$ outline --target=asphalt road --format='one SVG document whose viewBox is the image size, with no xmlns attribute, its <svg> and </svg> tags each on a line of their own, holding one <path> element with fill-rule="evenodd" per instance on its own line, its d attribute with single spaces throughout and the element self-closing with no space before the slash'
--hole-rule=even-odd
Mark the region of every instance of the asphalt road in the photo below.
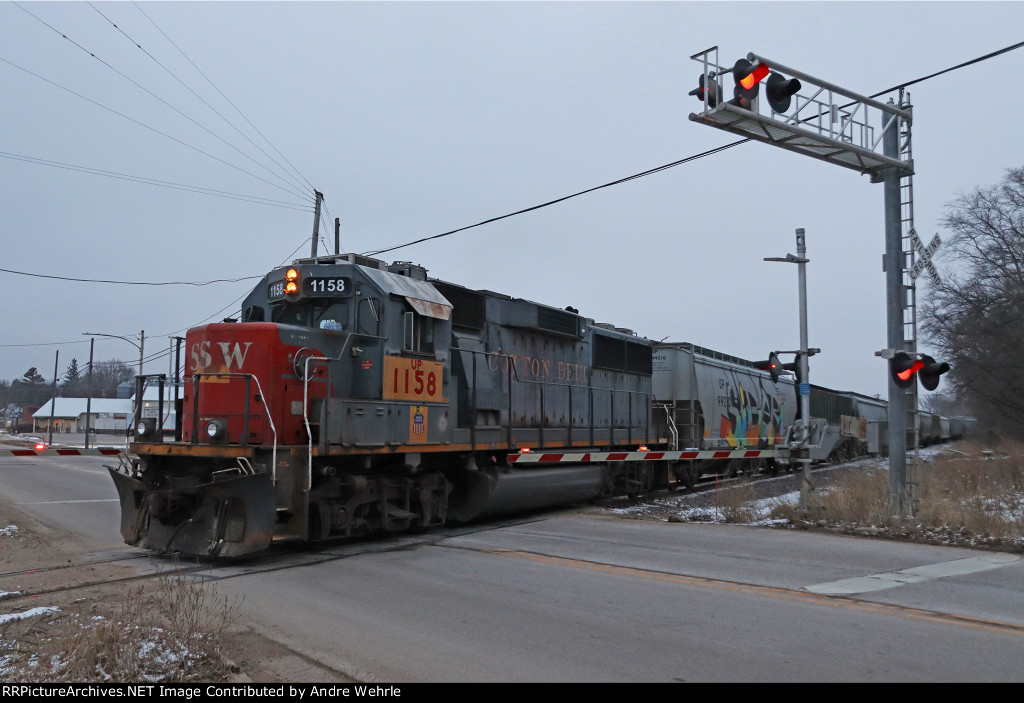
<svg viewBox="0 0 1024 703">
<path fill-rule="evenodd" d="M 241 567 L 210 571 L 224 595 L 242 597 L 242 616 L 257 629 L 338 675 L 368 682 L 843 682 L 898 682 L 1024 681 L 1024 560 L 1018 555 L 801 532 L 726 525 L 660 523 L 562 512 L 461 533 L 440 533 L 365 547 L 318 550 L 319 564 L 299 552 L 289 559 L 308 565 L 251 573 Z M 86 544 L 100 551 L 118 541 L 114 490 L 100 457 L 0 458 L 0 493 L 42 522 L 76 530 Z"/>
</svg>

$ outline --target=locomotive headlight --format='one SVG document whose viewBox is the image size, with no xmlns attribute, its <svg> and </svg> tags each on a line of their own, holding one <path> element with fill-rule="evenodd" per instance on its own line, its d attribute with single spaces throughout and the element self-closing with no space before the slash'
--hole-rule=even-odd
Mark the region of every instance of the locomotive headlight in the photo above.
<svg viewBox="0 0 1024 703">
<path fill-rule="evenodd" d="M 206 430 L 208 435 L 211 440 L 215 440 L 222 439 L 226 434 L 226 423 L 221 420 L 211 420 L 207 426 Z"/>
<path fill-rule="evenodd" d="M 286 294 L 293 294 L 298 292 L 298 284 L 294 281 L 290 281 L 285 284 L 285 290 L 284 288 Z"/>
<path fill-rule="evenodd" d="M 290 282 L 297 281 L 299 277 L 299 273 L 297 269 L 293 268 L 289 268 L 285 275 L 285 280 Z"/>
</svg>

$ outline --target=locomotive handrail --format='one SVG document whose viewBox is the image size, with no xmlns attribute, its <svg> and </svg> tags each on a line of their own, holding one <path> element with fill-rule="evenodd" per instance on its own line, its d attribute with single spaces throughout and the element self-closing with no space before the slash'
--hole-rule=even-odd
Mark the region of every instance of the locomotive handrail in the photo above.
<svg viewBox="0 0 1024 703">
<path fill-rule="evenodd" d="M 678 450 L 678 431 L 672 414 L 668 405 L 663 403 L 660 407 L 666 412 L 667 426 L 671 437 L 670 446 L 672 450 Z"/>
<path fill-rule="evenodd" d="M 140 420 L 143 407 L 145 389 L 148 385 L 148 379 L 153 378 L 159 379 L 158 386 L 158 413 L 159 427 L 156 428 L 155 433 L 159 433 L 162 438 L 164 420 L 163 415 L 163 391 L 166 378 L 166 374 L 149 374 L 145 375 L 135 375 L 136 385 L 135 401 L 133 411 L 132 426 L 137 429 Z"/>
<path fill-rule="evenodd" d="M 304 361 L 303 378 L 304 387 L 303 410 L 303 419 L 307 434 L 307 454 L 308 458 L 307 477 L 307 492 L 312 486 L 312 433 L 308 417 L 309 401 L 308 391 L 310 378 L 309 365 L 311 361 L 321 362 L 340 361 L 353 338 L 360 338 L 386 341 L 386 337 L 353 332 L 347 332 L 337 357 L 328 357 L 324 356 L 316 357 L 306 357 Z M 321 442 L 326 445 L 326 440 L 321 427 Z M 330 367 L 325 364 L 328 374 L 330 374 Z M 321 411 L 326 413 L 326 404 Z"/>
<path fill-rule="evenodd" d="M 248 446 L 248 431 L 250 414 L 250 402 L 251 390 L 250 381 L 255 381 L 264 410 L 273 435 L 271 476 L 273 484 L 276 485 L 276 474 L 277 464 L 276 457 L 278 440 L 276 429 L 258 378 L 255 374 L 247 373 L 194 373 L 193 378 L 193 425 L 191 443 L 198 444 L 198 402 L 200 377 L 237 377 L 246 379 L 245 403 L 244 407 L 243 430 L 240 444 Z"/>
</svg>

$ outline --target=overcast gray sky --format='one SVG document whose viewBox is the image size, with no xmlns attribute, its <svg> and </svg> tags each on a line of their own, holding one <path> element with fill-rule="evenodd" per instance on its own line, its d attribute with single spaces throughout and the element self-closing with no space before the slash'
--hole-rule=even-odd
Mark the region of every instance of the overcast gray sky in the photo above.
<svg viewBox="0 0 1024 703">
<path fill-rule="evenodd" d="M 687 120 L 702 105 L 689 94 L 701 69 L 688 57 L 717 44 L 723 64 L 754 52 L 866 96 L 1024 40 L 1024 5 L 1017 2 L 440 2 L 20 3 L 0 2 L 0 235 L 3 270 L 61 277 L 156 282 L 257 278 L 284 261 L 310 254 L 313 186 L 323 192 L 330 222 L 341 217 L 343 250 L 363 253 L 389 247 L 539 204 L 733 142 L 737 137 Z M 794 230 L 802 226 L 807 236 L 810 345 L 824 350 L 812 360 L 811 382 L 869 394 L 886 394 L 887 367 L 873 352 L 886 346 L 883 192 L 864 175 L 758 143 L 751 143 L 560 204 L 383 255 L 417 262 L 441 279 L 564 307 L 656 340 L 688 341 L 750 359 L 799 346 L 797 267 L 762 260 L 795 251 Z M 146 357 L 168 350 L 168 336 L 235 313 L 254 280 L 201 286 L 134 286 L 66 281 L 0 272 L 0 378 L 17 379 L 32 365 L 51 379 L 57 350 L 61 375 L 73 357 L 84 365 L 90 352 L 86 331 L 135 337 L 144 329 Z M 1022 166 L 1020 79 L 1023 49 L 912 86 L 915 223 L 926 242 L 936 231 L 945 204 L 977 185 L 996 184 L 1008 168 Z M 284 207 L 74 171 L 67 164 L 288 204 Z M 102 339 L 95 358 L 138 362 L 138 350 L 123 340 Z M 167 357 L 146 364 L 147 373 L 168 372 Z M 179 78 L 223 117 L 181 86 Z M 333 249 L 333 226 L 322 229 Z"/>
</svg>

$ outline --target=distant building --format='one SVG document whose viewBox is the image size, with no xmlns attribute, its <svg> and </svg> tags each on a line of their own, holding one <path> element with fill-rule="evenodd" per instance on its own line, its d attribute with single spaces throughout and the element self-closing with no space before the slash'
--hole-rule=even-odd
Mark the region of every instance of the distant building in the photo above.
<svg viewBox="0 0 1024 703">
<path fill-rule="evenodd" d="M 54 402 L 51 419 L 51 399 L 41 406 L 32 415 L 32 432 L 48 431 L 52 420 L 54 432 L 86 432 L 86 411 L 88 399 L 57 397 Z M 122 399 L 92 398 L 89 409 L 90 418 L 89 426 L 91 431 L 102 433 L 123 433 L 133 426 L 135 399 L 131 397 Z M 174 386 L 169 384 L 164 388 L 163 409 L 163 427 L 165 431 L 173 431 L 175 427 Z M 142 417 L 155 418 L 160 413 L 159 388 L 151 385 L 144 392 L 142 404 Z M 179 386 L 178 397 L 183 395 Z"/>
<path fill-rule="evenodd" d="M 53 432 L 86 432 L 87 404 L 90 418 L 89 425 L 92 431 L 103 433 L 125 433 L 131 420 L 133 403 L 131 399 L 116 399 L 94 398 L 90 401 L 86 398 L 59 398 L 49 400 L 33 414 L 33 432 L 49 431 L 52 423 Z"/>
</svg>

